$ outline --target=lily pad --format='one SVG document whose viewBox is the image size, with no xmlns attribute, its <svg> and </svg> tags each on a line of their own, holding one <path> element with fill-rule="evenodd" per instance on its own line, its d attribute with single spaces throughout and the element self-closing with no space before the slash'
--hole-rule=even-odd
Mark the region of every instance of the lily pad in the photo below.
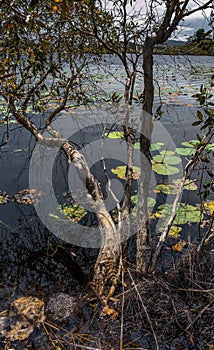
<svg viewBox="0 0 214 350">
<path fill-rule="evenodd" d="M 163 145 L 164 147 L 164 143 L 160 142 L 156 142 L 158 143 L 151 143 L 150 150 L 153 151 L 158 151 Z M 140 143 L 138 142 L 134 144 L 134 148 L 136 149 L 140 149 Z"/>
<path fill-rule="evenodd" d="M 164 175 L 171 175 L 175 174 L 179 172 L 179 169 L 173 166 L 165 164 L 157 163 L 153 163 L 152 166 L 153 171 L 157 173 L 157 174 Z"/>
<path fill-rule="evenodd" d="M 64 206 L 63 207 L 62 212 L 74 222 L 77 222 L 83 217 L 87 214 L 87 211 L 81 206 L 76 203 L 73 204 Z"/>
<path fill-rule="evenodd" d="M 206 147 L 207 150 L 210 151 L 214 151 L 214 143 L 210 143 L 212 144 L 208 144 Z"/>
<path fill-rule="evenodd" d="M 182 230 L 182 228 L 180 226 L 172 225 L 168 234 L 169 237 L 178 238 L 180 237 L 180 233 Z M 163 232 L 165 228 L 163 225 L 160 229 L 160 232 Z"/>
<path fill-rule="evenodd" d="M 176 148 L 176 152 L 180 155 L 185 156 L 190 156 L 195 154 L 196 153 L 196 149 L 195 148 L 191 148 L 189 147 L 187 148 Z"/>
<path fill-rule="evenodd" d="M 209 201 L 211 202 L 205 202 L 204 205 L 205 208 L 209 210 L 207 211 L 209 211 L 210 215 L 213 215 L 214 211 L 214 201 Z"/>
<path fill-rule="evenodd" d="M 115 168 L 111 169 L 112 173 L 116 174 L 119 178 L 124 179 L 125 179 L 126 171 L 126 166 L 118 166 Z M 138 179 L 140 175 L 140 168 L 135 166 L 133 166 L 133 179 Z"/>
<path fill-rule="evenodd" d="M 190 222 L 192 222 L 196 223 L 200 222 L 202 218 L 202 214 L 201 212 L 196 206 L 190 205 L 186 203 L 180 203 L 177 210 L 176 215 L 174 222 L 174 224 L 179 225 L 186 224 Z M 161 217 L 167 221 L 170 218 L 172 209 L 172 205 L 170 204 L 163 204 L 158 207 L 157 213 L 159 213 L 159 217 Z"/>
<path fill-rule="evenodd" d="M 0 197 L 0 204 L 3 204 L 8 202 L 10 200 L 8 199 L 6 194 L 4 195 L 5 194 L 1 194 Z"/>
<path fill-rule="evenodd" d="M 115 131 L 114 132 L 110 132 L 108 133 L 107 131 L 104 135 L 104 136 L 112 139 L 119 139 L 124 137 L 124 132 L 120 131 Z"/>
<path fill-rule="evenodd" d="M 173 155 L 157 154 L 159 155 L 155 155 L 153 158 L 154 161 L 162 164 L 169 165 L 169 164 L 171 165 L 175 165 L 181 163 L 181 161 L 180 157 L 178 157 Z"/>
<path fill-rule="evenodd" d="M 176 194 L 177 192 L 177 188 L 175 186 L 168 184 L 166 184 L 162 183 L 164 184 L 159 184 L 157 185 L 155 190 L 154 190 L 156 193 L 163 192 L 163 193 L 168 195 L 169 194 Z"/>
<path fill-rule="evenodd" d="M 187 142 L 182 142 L 181 144 L 186 147 L 192 147 L 192 148 L 196 146 L 196 145 L 200 143 L 200 141 L 198 140 L 191 140 Z"/>
<path fill-rule="evenodd" d="M 170 150 L 162 150 L 160 153 L 161 155 L 166 156 L 172 156 L 176 153 L 174 151 Z"/>
<path fill-rule="evenodd" d="M 186 179 L 183 187 L 184 190 L 193 191 L 197 190 L 198 186 L 196 184 L 196 180 L 187 179 L 187 181 Z M 176 185 L 174 186 L 179 186 L 181 182 L 181 179 L 174 179 L 172 182 Z"/>
<path fill-rule="evenodd" d="M 147 202 L 147 204 L 149 208 L 153 208 L 155 206 L 156 202 L 156 200 L 154 198 L 150 197 L 148 197 Z M 131 200 L 132 204 L 136 204 L 138 199 L 138 195 L 133 195 L 132 197 L 131 195 Z"/>
<path fill-rule="evenodd" d="M 163 145 L 164 147 L 164 143 L 160 142 L 156 142 L 158 143 L 152 143 L 150 149 L 152 150 L 150 151 L 155 151 L 159 150 Z"/>
<path fill-rule="evenodd" d="M 180 177 L 179 179 L 174 179 L 172 180 L 172 184 L 163 183 L 157 185 L 155 190 L 153 191 L 157 193 L 159 192 L 163 192 L 165 194 L 177 194 L 181 181 Z M 187 179 L 184 184 L 183 189 L 183 190 L 194 191 L 198 188 L 196 184 L 195 185 L 195 180 Z"/>
</svg>

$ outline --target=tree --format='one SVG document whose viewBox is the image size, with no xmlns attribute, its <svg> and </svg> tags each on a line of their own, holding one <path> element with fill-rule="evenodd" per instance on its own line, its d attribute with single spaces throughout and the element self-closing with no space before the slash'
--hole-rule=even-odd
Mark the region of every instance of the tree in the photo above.
<svg viewBox="0 0 214 350">
<path fill-rule="evenodd" d="M 203 40 L 204 40 L 206 36 L 205 31 L 202 27 L 201 29 L 198 29 L 195 35 L 197 43 L 199 43 Z"/>
<path fill-rule="evenodd" d="M 139 182 L 137 224 L 137 252 L 136 263 L 138 271 L 145 274 L 155 272 L 163 244 L 169 232 L 170 223 L 157 244 L 153 247 L 148 221 L 147 199 L 149 182 L 151 175 L 150 142 L 152 130 L 152 119 L 147 116 L 152 115 L 154 94 L 153 79 L 153 49 L 156 44 L 161 44 L 168 40 L 179 24 L 184 18 L 196 12 L 212 6 L 212 0 L 206 1 L 203 5 L 190 8 L 190 1 L 168 0 L 160 9 L 158 1 L 150 1 L 144 10 L 136 10 L 134 1 L 123 0 L 106 2 L 88 1 L 34 1 L 28 2 L 20 0 L 12 3 L 4 0 L 0 11 L 1 27 L 1 57 L 0 69 L 1 79 L 0 92 L 8 106 L 7 121 L 10 113 L 21 124 L 32 133 L 36 141 L 49 147 L 60 147 L 68 159 L 76 168 L 88 192 L 88 200 L 96 210 L 97 221 L 103 237 L 103 246 L 100 250 L 94 270 L 93 282 L 99 293 L 111 297 L 120 281 L 121 262 L 126 250 L 126 245 L 116 244 L 109 249 L 111 241 L 123 234 L 129 238 L 130 222 L 126 220 L 130 212 L 131 191 L 133 178 L 133 152 L 135 133 L 131 127 L 129 108 L 132 103 L 136 76 L 139 70 L 140 58 L 143 57 L 143 65 L 141 69 L 144 75 L 142 114 L 140 133 L 141 167 L 148 170 L 141 173 Z M 122 204 L 117 206 L 119 225 L 117 226 L 105 206 L 103 196 L 99 183 L 88 167 L 87 162 L 75 145 L 67 140 L 58 132 L 52 128 L 52 123 L 71 101 L 77 105 L 88 102 L 88 97 L 84 90 L 82 82 L 88 77 L 83 73 L 89 58 L 85 53 L 85 47 L 90 45 L 101 51 L 103 48 L 109 53 L 117 55 L 123 65 L 126 75 L 124 94 L 123 134 L 127 144 L 127 167 L 125 177 L 125 196 Z M 43 122 L 50 137 L 45 136 L 28 113 L 29 104 L 36 112 L 48 111 L 43 116 Z M 133 56 L 129 54 L 130 43 L 136 52 Z M 53 98 L 57 102 L 53 109 L 49 104 Z M 68 73 L 62 68 L 65 62 L 69 68 Z"/>
</svg>

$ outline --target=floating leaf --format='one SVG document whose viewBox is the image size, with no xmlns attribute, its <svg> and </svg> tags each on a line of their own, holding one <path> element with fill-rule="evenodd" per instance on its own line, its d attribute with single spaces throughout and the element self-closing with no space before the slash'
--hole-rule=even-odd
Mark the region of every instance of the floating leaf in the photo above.
<svg viewBox="0 0 214 350">
<path fill-rule="evenodd" d="M 180 240 L 178 243 L 172 246 L 172 249 L 176 251 L 181 252 L 183 249 L 184 248 L 187 246 L 187 242 L 183 240 Z"/>
<path fill-rule="evenodd" d="M 104 136 L 112 139 L 119 139 L 124 137 L 124 132 L 120 131 L 122 132 L 118 131 L 116 131 L 112 132 L 108 133 L 108 132 L 104 134 Z"/>
<path fill-rule="evenodd" d="M 134 148 L 136 149 L 140 149 L 140 143 L 138 142 L 134 144 Z"/>
<path fill-rule="evenodd" d="M 210 151 L 214 151 L 214 143 L 210 143 L 212 144 L 208 144 L 206 147 L 207 150 Z"/>
<path fill-rule="evenodd" d="M 174 151 L 170 150 L 162 150 L 160 153 L 161 155 L 166 156 L 172 156 L 176 153 Z"/>
<path fill-rule="evenodd" d="M 197 190 L 198 187 L 195 182 L 197 180 L 186 179 L 183 187 L 184 190 L 193 191 Z M 178 187 L 180 185 L 181 181 L 181 179 L 174 179 L 172 182 Z"/>
<path fill-rule="evenodd" d="M 148 207 L 151 208 L 155 206 L 156 202 L 156 200 L 154 198 L 150 197 L 148 197 L 147 202 Z M 131 197 L 131 202 L 132 204 L 136 204 L 138 200 L 138 195 L 134 195 L 132 196 Z"/>
<path fill-rule="evenodd" d="M 151 151 L 155 151 L 159 150 L 163 145 L 164 147 L 164 143 L 160 142 L 156 142 L 158 143 L 153 143 L 151 144 L 150 149 Z M 140 149 L 140 144 L 141 143 L 137 142 L 134 144 L 134 148 L 136 149 Z"/>
<path fill-rule="evenodd" d="M 169 237 L 178 238 L 180 237 L 180 231 L 182 231 L 182 228 L 180 226 L 172 225 L 168 234 Z M 160 228 L 160 232 L 163 232 L 165 228 L 165 226 L 164 226 Z"/>
<path fill-rule="evenodd" d="M 77 222 L 83 217 L 87 214 L 87 212 L 83 207 L 78 205 L 77 203 L 72 203 L 74 204 L 68 205 L 63 206 L 62 212 L 74 222 Z"/>
<path fill-rule="evenodd" d="M 152 143 L 150 147 L 151 151 L 155 151 L 159 150 L 163 145 L 164 147 L 164 143 L 160 142 L 156 142 L 158 143 Z"/>
<path fill-rule="evenodd" d="M 181 161 L 180 157 L 178 157 L 173 155 L 157 154 L 159 155 L 155 155 L 153 158 L 154 161 L 162 164 L 169 165 L 169 164 L 171 165 L 175 165 L 181 163 Z"/>
<path fill-rule="evenodd" d="M 147 202 L 148 200 L 147 204 L 149 208 L 153 208 L 155 206 L 156 202 L 156 200 L 154 198 L 150 197 L 148 197 Z"/>
<path fill-rule="evenodd" d="M 8 200 L 7 195 L 0 195 L 0 204 L 3 204 L 8 202 Z"/>
<path fill-rule="evenodd" d="M 194 147 L 201 142 L 198 141 L 200 140 L 193 140 L 195 139 L 191 140 L 187 142 L 185 141 L 181 143 L 183 146 L 190 147 Z"/>
<path fill-rule="evenodd" d="M 57 214 L 50 213 L 49 216 L 56 219 L 60 219 L 60 216 L 56 215 Z"/>
<path fill-rule="evenodd" d="M 157 174 L 164 175 L 171 175 L 175 174 L 179 172 L 179 169 L 173 166 L 159 163 L 155 163 L 151 165 L 153 166 L 152 167 L 153 171 L 157 173 Z"/>
<path fill-rule="evenodd" d="M 209 210 L 211 216 L 212 214 L 213 216 L 214 210 L 214 201 L 209 201 L 211 202 L 206 202 L 204 203 L 204 207 Z"/>
<path fill-rule="evenodd" d="M 125 179 L 126 171 L 126 166 L 117 166 L 116 168 L 112 169 L 111 168 L 112 173 L 116 174 L 119 178 L 124 179 Z M 135 166 L 133 166 L 133 179 L 138 179 L 140 175 L 140 168 Z"/>
<path fill-rule="evenodd" d="M 197 151 L 193 148 L 176 148 L 176 152 L 181 155 L 184 156 L 190 156 L 195 154 L 196 152 Z"/>
<path fill-rule="evenodd" d="M 179 179 L 173 179 L 171 184 L 164 183 L 160 184 L 157 185 L 155 190 L 153 191 L 158 193 L 161 192 L 162 192 L 165 194 L 177 194 L 181 181 L 180 177 Z M 198 189 L 197 185 L 195 184 L 195 180 L 193 180 L 187 179 L 184 184 L 183 189 L 184 190 L 193 191 Z"/>
<path fill-rule="evenodd" d="M 193 222 L 198 223 L 202 219 L 202 215 L 200 210 L 196 207 L 195 206 L 184 203 L 180 203 L 177 210 L 175 219 L 174 220 L 174 224 L 179 225 L 185 224 L 189 222 Z M 157 213 L 159 213 L 160 217 L 161 217 L 167 221 L 170 218 L 172 209 L 172 205 L 170 204 L 163 204 L 158 207 Z"/>
<path fill-rule="evenodd" d="M 176 194 L 177 192 L 177 188 L 175 186 L 167 184 L 158 184 L 156 187 L 155 191 L 156 193 L 163 192 L 165 194 Z"/>
</svg>

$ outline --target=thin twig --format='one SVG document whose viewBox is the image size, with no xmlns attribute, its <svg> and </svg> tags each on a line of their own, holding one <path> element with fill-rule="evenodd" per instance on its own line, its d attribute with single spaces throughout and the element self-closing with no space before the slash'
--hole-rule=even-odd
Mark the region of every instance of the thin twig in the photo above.
<svg viewBox="0 0 214 350">
<path fill-rule="evenodd" d="M 214 301 L 214 299 L 212 299 L 209 304 L 206 305 L 201 311 L 194 319 L 186 328 L 185 331 L 188 331 L 195 323 L 198 319 L 200 319 L 204 312 L 206 312 Z"/>
<path fill-rule="evenodd" d="M 65 89 L 64 96 L 62 102 L 57 108 L 52 111 L 46 121 L 46 127 L 50 125 L 54 117 L 64 109 L 66 105 L 70 88 L 75 78 L 73 75 L 68 81 L 68 82 Z"/>
</svg>

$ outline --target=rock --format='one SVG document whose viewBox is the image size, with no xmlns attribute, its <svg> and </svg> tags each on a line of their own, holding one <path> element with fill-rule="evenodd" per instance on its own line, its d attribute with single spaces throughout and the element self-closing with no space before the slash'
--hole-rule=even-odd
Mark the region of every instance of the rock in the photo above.
<svg viewBox="0 0 214 350">
<path fill-rule="evenodd" d="M 79 297 L 69 295 L 65 293 L 57 293 L 51 297 L 46 305 L 45 312 L 47 318 L 51 318 L 52 321 L 57 322 L 68 323 L 72 325 L 70 326 L 75 326 L 80 322 L 83 315 L 82 311 L 80 307 L 80 302 L 78 298 Z"/>
</svg>

